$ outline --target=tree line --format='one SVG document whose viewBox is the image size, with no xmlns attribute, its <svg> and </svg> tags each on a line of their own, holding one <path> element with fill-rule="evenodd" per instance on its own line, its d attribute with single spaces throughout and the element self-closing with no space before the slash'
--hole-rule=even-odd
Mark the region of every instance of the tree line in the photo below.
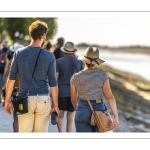
<svg viewBox="0 0 150 150">
<path fill-rule="evenodd" d="M 30 40 L 26 37 L 29 37 L 28 28 L 30 24 L 34 21 L 38 20 L 43 21 L 47 23 L 49 27 L 49 30 L 47 34 L 47 39 L 52 39 L 55 34 L 56 34 L 57 30 L 57 26 L 56 19 L 58 18 L 0 18 L 0 42 L 2 42 L 2 41 L 6 36 L 10 38 L 9 39 L 13 41 L 13 42 L 17 41 L 21 42 L 25 40 Z"/>
</svg>

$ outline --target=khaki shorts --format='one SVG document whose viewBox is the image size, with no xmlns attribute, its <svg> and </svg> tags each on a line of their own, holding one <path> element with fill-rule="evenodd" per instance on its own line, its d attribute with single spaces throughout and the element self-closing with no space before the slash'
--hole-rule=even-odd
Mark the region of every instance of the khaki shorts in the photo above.
<svg viewBox="0 0 150 150">
<path fill-rule="evenodd" d="M 51 100 L 49 95 L 45 96 L 29 96 L 28 99 L 28 110 L 29 112 L 25 114 L 19 115 L 18 116 L 18 127 L 19 132 L 48 132 L 49 121 L 50 117 L 51 105 Z"/>
</svg>

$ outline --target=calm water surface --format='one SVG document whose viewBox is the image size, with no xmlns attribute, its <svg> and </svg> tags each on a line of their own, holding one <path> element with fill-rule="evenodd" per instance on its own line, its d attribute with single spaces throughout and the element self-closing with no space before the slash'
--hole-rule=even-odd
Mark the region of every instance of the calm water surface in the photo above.
<svg viewBox="0 0 150 150">
<path fill-rule="evenodd" d="M 104 60 L 106 65 L 108 65 L 120 70 L 128 72 L 134 74 L 138 75 L 150 81 L 150 55 L 142 54 L 125 53 L 121 52 L 114 52 L 106 50 L 100 50 L 100 58 Z M 80 55 L 84 53 L 84 50 L 80 49 L 77 50 L 76 55 Z"/>
</svg>

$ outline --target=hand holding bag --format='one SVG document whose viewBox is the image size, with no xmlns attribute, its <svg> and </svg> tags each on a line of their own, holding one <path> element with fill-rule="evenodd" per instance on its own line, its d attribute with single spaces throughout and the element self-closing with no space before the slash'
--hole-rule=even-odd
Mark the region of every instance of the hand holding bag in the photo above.
<svg viewBox="0 0 150 150">
<path fill-rule="evenodd" d="M 19 97 L 15 95 L 15 96 L 11 98 L 11 101 L 13 105 L 14 109 L 14 114 L 18 115 L 28 113 L 28 98 L 29 90 L 28 93 L 26 97 Z M 30 84 L 31 84 L 35 70 L 39 56 L 42 50 L 43 49 L 41 49 L 38 54 L 35 64 L 33 74 L 32 72 L 32 76 Z"/>
<path fill-rule="evenodd" d="M 85 96 L 91 110 L 92 111 L 91 120 L 90 124 L 93 126 L 97 125 L 98 127 L 99 132 L 104 132 L 112 130 L 111 126 L 112 120 L 111 116 L 107 108 L 106 107 L 105 105 L 106 110 L 104 111 L 95 111 L 92 106 L 88 97 L 87 93 L 86 93 L 82 84 L 81 81 L 79 74 L 78 72 L 78 78 L 80 85 L 81 88 Z"/>
</svg>

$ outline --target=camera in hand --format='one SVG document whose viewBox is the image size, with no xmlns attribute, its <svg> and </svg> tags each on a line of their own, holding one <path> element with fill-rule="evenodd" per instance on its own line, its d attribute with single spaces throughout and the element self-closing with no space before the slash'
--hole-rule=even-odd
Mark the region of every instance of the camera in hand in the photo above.
<svg viewBox="0 0 150 150">
<path fill-rule="evenodd" d="M 56 125 L 58 121 L 58 117 L 56 112 L 53 112 L 51 115 L 51 123 L 52 125 Z"/>
</svg>

